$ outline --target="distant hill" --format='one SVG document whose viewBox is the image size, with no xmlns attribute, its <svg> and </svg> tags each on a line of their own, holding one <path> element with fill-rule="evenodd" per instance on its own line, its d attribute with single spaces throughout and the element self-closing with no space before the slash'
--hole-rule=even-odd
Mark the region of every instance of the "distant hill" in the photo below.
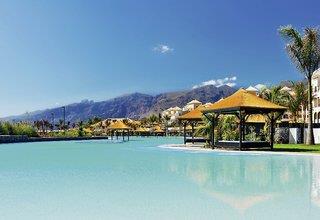
<svg viewBox="0 0 320 220">
<path fill-rule="evenodd" d="M 170 107 L 178 106 L 183 107 L 188 102 L 194 99 L 196 99 L 204 103 L 209 102 L 213 102 L 219 100 L 220 98 L 228 96 L 235 92 L 234 88 L 227 86 L 216 87 L 211 85 L 206 86 L 190 90 L 164 93 L 154 96 L 146 94 L 136 93 L 122 96 L 104 101 L 97 102 L 91 101 L 84 101 L 72 104 L 66 106 L 66 120 L 73 122 L 82 120 L 84 121 L 95 116 L 103 118 L 115 118 L 120 117 L 139 118 L 154 113 L 158 113 Z M 53 113 L 56 120 L 62 119 L 63 115 L 61 107 L 36 111 L 20 115 L 3 118 L 0 120 L 31 121 L 44 119 L 51 120 L 52 116 L 50 115 Z"/>
</svg>

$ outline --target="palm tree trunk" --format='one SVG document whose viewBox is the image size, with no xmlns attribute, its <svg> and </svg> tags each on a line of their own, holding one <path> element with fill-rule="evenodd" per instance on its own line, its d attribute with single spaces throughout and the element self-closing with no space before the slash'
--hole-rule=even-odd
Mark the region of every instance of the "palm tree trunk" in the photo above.
<svg viewBox="0 0 320 220">
<path fill-rule="evenodd" d="M 311 83 L 312 79 L 310 76 L 308 79 L 308 116 L 309 114 L 308 120 L 307 137 L 306 144 L 309 145 L 314 145 L 314 141 L 313 124 L 313 115 L 312 98 L 312 87 Z"/>
</svg>

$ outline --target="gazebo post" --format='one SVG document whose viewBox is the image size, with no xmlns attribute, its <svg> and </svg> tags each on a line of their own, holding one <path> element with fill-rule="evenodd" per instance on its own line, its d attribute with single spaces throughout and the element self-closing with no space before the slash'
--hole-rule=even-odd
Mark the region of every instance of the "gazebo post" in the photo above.
<svg viewBox="0 0 320 220">
<path fill-rule="evenodd" d="M 273 114 L 270 118 L 270 149 L 273 150 L 274 140 L 274 124 L 275 120 Z"/>
<path fill-rule="evenodd" d="M 124 131 L 122 131 L 122 138 L 124 142 Z"/>
<path fill-rule="evenodd" d="M 241 152 L 242 148 L 242 137 L 243 133 L 242 129 L 243 131 L 242 126 L 242 118 L 241 109 L 239 112 L 239 149 Z"/>
<path fill-rule="evenodd" d="M 111 129 L 110 133 L 111 131 L 111 140 L 113 140 L 113 131 Z"/>
<path fill-rule="evenodd" d="M 194 144 L 194 122 L 191 123 L 192 129 L 192 144 Z"/>
<path fill-rule="evenodd" d="M 128 128 L 127 133 L 127 138 L 128 142 L 129 140 L 130 133 L 128 132 L 130 132 Z"/>
<path fill-rule="evenodd" d="M 243 135 L 242 133 L 243 141 L 247 140 L 246 139 L 245 137 L 246 131 L 246 122 L 244 118 L 243 123 Z"/>
<path fill-rule="evenodd" d="M 211 131 L 211 146 L 213 149 L 215 145 L 214 140 L 214 134 L 215 122 L 215 118 L 213 115 L 211 121 L 212 126 Z"/>
<path fill-rule="evenodd" d="M 183 125 L 183 132 L 184 140 L 184 144 L 186 144 L 186 122 L 184 122 Z"/>
</svg>

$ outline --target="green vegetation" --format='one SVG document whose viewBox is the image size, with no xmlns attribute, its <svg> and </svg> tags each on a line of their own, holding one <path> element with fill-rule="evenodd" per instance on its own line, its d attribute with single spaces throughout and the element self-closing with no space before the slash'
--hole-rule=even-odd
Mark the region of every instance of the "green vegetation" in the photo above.
<svg viewBox="0 0 320 220">
<path fill-rule="evenodd" d="M 293 152 L 310 153 L 320 153 L 320 145 L 314 145 L 296 144 L 276 144 L 273 151 L 284 152 Z"/>
<path fill-rule="evenodd" d="M 237 123 L 237 119 L 236 116 L 232 115 L 224 115 L 219 118 L 218 123 L 216 128 L 217 130 L 217 135 L 218 140 L 239 140 L 239 131 Z"/>
<path fill-rule="evenodd" d="M 273 87 L 263 89 L 259 95 L 261 97 L 264 99 L 276 104 L 284 106 L 287 106 L 289 96 L 288 92 L 284 91 L 282 91 L 282 86 L 280 85 L 276 86 L 271 86 Z"/>
<path fill-rule="evenodd" d="M 0 124 L 0 135 L 26 135 L 30 137 L 37 137 L 38 135 L 34 127 L 29 124 L 25 123 L 15 123 L 15 124 L 7 122 L 3 122 L 1 123 Z"/>
<path fill-rule="evenodd" d="M 46 136 L 51 137 L 79 137 L 92 136 L 92 132 L 87 129 L 83 128 L 84 127 L 80 127 L 77 129 L 71 129 L 64 131 L 56 131 L 48 132 L 46 135 Z"/>
<path fill-rule="evenodd" d="M 305 28 L 303 35 L 300 34 L 296 29 L 289 25 L 289 26 L 280 27 L 279 31 L 286 41 L 286 49 L 289 56 L 293 63 L 302 74 L 304 75 L 308 82 L 308 126 L 307 139 L 306 143 L 310 145 L 314 144 L 313 122 L 313 118 L 312 99 L 313 99 L 312 86 L 311 82 L 313 73 L 319 68 L 320 60 L 320 31 L 316 28 Z"/>
<path fill-rule="evenodd" d="M 302 109 L 302 107 L 306 107 L 308 104 L 308 97 L 307 88 L 304 82 L 291 82 L 292 87 L 293 89 L 293 93 L 291 94 L 289 94 L 288 107 L 289 112 L 291 112 L 293 118 L 292 118 L 294 122 L 297 122 L 297 118 L 299 114 Z M 305 123 L 305 114 L 303 118 L 303 123 Z"/>
</svg>

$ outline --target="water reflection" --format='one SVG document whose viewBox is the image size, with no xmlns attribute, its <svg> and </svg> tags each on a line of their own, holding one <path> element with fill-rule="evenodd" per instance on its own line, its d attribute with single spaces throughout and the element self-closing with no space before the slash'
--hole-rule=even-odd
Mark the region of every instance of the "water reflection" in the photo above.
<svg viewBox="0 0 320 220">
<path fill-rule="evenodd" d="M 314 204 L 319 207 L 320 207 L 320 158 L 318 157 L 316 157 L 312 159 L 312 173 L 311 190 L 311 199 L 313 203 Z"/>
<path fill-rule="evenodd" d="M 254 206 L 261 204 L 271 206 L 276 203 L 284 208 L 295 201 L 310 207 L 311 202 L 320 207 L 320 157 L 285 156 L 257 155 L 221 155 L 209 154 L 205 156 L 190 155 L 183 161 L 175 159 L 174 157 L 170 158 L 169 171 L 179 175 L 198 187 L 203 194 L 218 202 L 223 203 L 229 206 L 239 213 L 244 213 Z"/>
</svg>

